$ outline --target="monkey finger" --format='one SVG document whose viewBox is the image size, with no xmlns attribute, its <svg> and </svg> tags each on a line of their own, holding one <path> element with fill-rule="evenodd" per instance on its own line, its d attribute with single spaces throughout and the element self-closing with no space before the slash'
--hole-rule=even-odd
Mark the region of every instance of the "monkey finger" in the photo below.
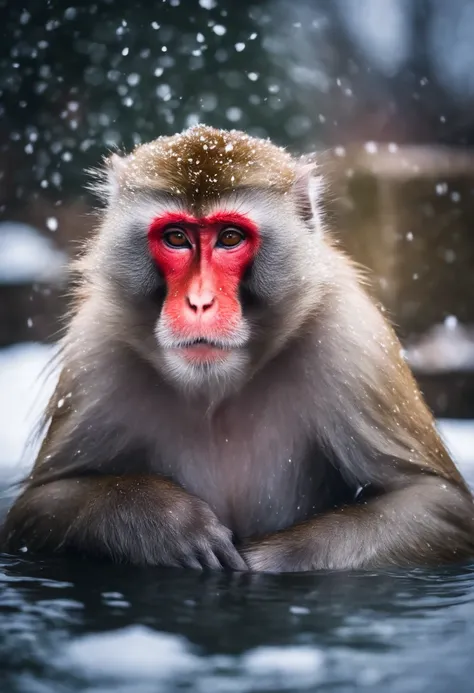
<svg viewBox="0 0 474 693">
<path fill-rule="evenodd" d="M 247 567 L 239 552 L 234 545 L 232 541 L 232 532 L 227 528 L 223 526 L 220 526 L 215 533 L 213 542 L 214 548 L 214 552 L 220 561 L 223 568 L 225 569 L 239 571 L 246 571 Z"/>
<path fill-rule="evenodd" d="M 179 563 L 181 567 L 186 568 L 194 569 L 202 571 L 203 567 L 198 559 L 194 554 L 191 548 L 188 554 L 183 555 Z"/>
<path fill-rule="evenodd" d="M 204 568 L 221 571 L 223 567 L 221 563 L 213 551 L 210 545 L 201 545 L 199 549 L 199 555 L 200 565 Z"/>
<path fill-rule="evenodd" d="M 227 569 L 238 571 L 247 571 L 248 568 L 244 560 L 238 551 L 232 543 L 221 545 L 214 550 L 223 567 Z"/>
</svg>

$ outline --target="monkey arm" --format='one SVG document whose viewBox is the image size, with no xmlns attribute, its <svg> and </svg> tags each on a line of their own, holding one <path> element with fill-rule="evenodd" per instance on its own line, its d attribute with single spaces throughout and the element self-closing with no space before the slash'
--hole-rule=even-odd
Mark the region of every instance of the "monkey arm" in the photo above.
<svg viewBox="0 0 474 693">
<path fill-rule="evenodd" d="M 97 475 L 59 480 L 28 488 L 18 499 L 10 510 L 0 533 L 0 548 L 8 552 L 15 552 L 25 547 L 32 552 L 72 552 L 141 565 L 185 566 L 195 568 L 202 568 L 246 570 L 246 566 L 232 543 L 231 532 L 220 523 L 208 505 L 171 482 L 154 476 L 102 476 Z"/>
<path fill-rule="evenodd" d="M 285 530 L 248 543 L 241 552 L 251 571 L 286 572 L 326 569 L 338 570 L 349 569 L 376 569 L 391 566 L 418 566 L 460 562 L 474 557 L 474 506 L 471 498 L 454 484 L 441 478 L 421 476 L 407 487 L 395 489 L 365 502 L 341 508 Z"/>
</svg>

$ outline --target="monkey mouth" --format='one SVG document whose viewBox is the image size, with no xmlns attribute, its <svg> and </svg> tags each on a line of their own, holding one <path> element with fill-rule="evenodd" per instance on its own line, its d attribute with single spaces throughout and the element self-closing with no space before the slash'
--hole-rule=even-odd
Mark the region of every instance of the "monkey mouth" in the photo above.
<svg viewBox="0 0 474 693">
<path fill-rule="evenodd" d="M 226 342 L 199 337 L 195 339 L 189 340 L 181 341 L 174 346 L 173 350 L 177 351 L 181 357 L 192 363 L 200 363 L 223 362 L 237 346 Z"/>
<path fill-rule="evenodd" d="M 189 347 L 198 346 L 196 345 L 201 345 L 213 347 L 217 347 L 221 346 L 217 343 L 211 340 L 209 340 L 205 338 L 197 338 L 185 344 L 184 346 Z"/>
<path fill-rule="evenodd" d="M 225 351 L 233 349 L 238 346 L 232 343 L 219 340 L 215 340 L 209 339 L 202 337 L 193 339 L 180 341 L 175 344 L 174 348 L 182 349 L 195 348 L 205 348 L 216 349 L 220 350 Z"/>
</svg>

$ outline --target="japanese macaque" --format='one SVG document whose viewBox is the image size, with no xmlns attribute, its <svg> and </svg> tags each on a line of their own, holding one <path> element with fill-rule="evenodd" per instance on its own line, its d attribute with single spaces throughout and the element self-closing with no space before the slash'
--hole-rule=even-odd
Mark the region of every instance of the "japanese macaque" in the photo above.
<svg viewBox="0 0 474 693">
<path fill-rule="evenodd" d="M 81 258 L 75 308 L 61 350 L 63 368 L 45 419 L 48 427 L 35 467 L 3 524 L 1 547 L 10 552 L 71 552 L 137 564 L 257 571 L 304 571 L 322 569 L 367 569 L 460 562 L 474 557 L 474 507 L 469 490 L 437 434 L 433 419 L 404 360 L 395 334 L 364 289 L 356 269 L 331 240 L 321 218 L 319 169 L 308 159 L 297 159 L 273 144 L 236 132 L 199 126 L 141 146 L 127 157 L 111 156 L 99 190 L 107 199 L 100 228 Z"/>
</svg>

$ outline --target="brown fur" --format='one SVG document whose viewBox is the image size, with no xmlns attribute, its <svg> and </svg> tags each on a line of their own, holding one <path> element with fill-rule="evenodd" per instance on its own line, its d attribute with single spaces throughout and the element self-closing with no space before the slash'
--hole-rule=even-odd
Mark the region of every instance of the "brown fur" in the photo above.
<svg viewBox="0 0 474 693">
<path fill-rule="evenodd" d="M 240 133 L 200 127 L 141 146 L 125 160 L 113 157 L 106 187 L 108 206 L 99 232 L 79 266 L 82 278 L 77 289 L 77 304 L 62 348 L 63 371 L 48 410 L 49 428 L 34 469 L 2 529 L 0 540 L 5 550 L 68 551 L 142 564 L 280 571 L 426 565 L 463 561 L 474 557 L 474 509 L 471 494 L 438 435 L 432 417 L 403 358 L 397 336 L 363 289 L 359 273 L 320 227 L 314 167 L 296 161 L 282 149 Z M 167 291 L 149 256 L 145 230 L 157 206 L 187 209 L 200 214 L 217 203 L 236 205 L 258 218 L 263 242 L 249 274 L 242 280 L 243 313 L 251 327 L 246 368 L 236 381 L 194 390 L 178 387 L 164 365 L 155 332 Z"/>
<path fill-rule="evenodd" d="M 202 125 L 198 125 L 185 132 L 169 137 L 161 137 L 151 143 L 139 146 L 128 158 L 120 183 L 130 188 L 148 186 L 164 190 L 183 197 L 187 207 L 194 210 L 201 208 L 211 198 L 220 196 L 242 186 L 250 186 L 276 190 L 281 193 L 289 192 L 295 176 L 295 163 L 290 155 L 270 142 L 257 139 L 237 131 L 224 131 Z"/>
</svg>

